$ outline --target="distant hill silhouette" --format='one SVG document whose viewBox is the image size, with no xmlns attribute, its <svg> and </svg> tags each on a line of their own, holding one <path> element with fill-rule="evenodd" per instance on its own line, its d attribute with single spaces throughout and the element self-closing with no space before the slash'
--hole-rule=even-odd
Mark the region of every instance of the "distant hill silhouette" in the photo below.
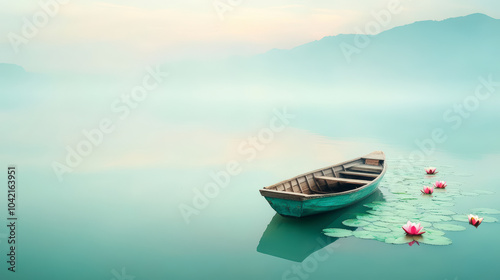
<svg viewBox="0 0 500 280">
<path fill-rule="evenodd" d="M 0 63 L 0 79 L 11 80 L 9 79 L 17 78 L 21 78 L 27 76 L 27 74 L 23 67 L 13 64 Z"/>
<path fill-rule="evenodd" d="M 330 36 L 287 50 L 274 49 L 263 54 L 247 57 L 235 57 L 222 61 L 207 63 L 188 63 L 177 66 L 177 70 L 191 77 L 197 77 L 208 82 L 231 81 L 235 83 L 280 82 L 295 84 L 307 82 L 319 85 L 345 85 L 362 82 L 385 86 L 394 81 L 400 83 L 421 81 L 426 82 L 474 81 L 478 76 L 490 73 L 499 73 L 500 57 L 500 21 L 483 14 L 471 14 L 471 15 L 438 21 L 421 21 L 387 30 L 375 35 L 366 35 L 370 42 L 365 47 L 357 48 L 359 52 L 351 55 L 349 61 L 340 46 L 350 45 L 356 47 L 355 40 L 361 36 L 354 34 L 342 34 L 335 36 Z"/>
<path fill-rule="evenodd" d="M 24 68 L 18 65 L 12 64 L 0 63 L 0 109 L 12 109 L 29 104 L 34 104 L 42 97 L 38 89 L 40 85 L 40 79 L 34 74 L 26 72 Z"/>
</svg>

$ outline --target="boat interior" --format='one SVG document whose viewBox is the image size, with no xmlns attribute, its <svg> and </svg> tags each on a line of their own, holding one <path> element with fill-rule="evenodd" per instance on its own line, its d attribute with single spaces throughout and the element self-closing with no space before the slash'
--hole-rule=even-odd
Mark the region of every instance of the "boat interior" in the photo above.
<svg viewBox="0 0 500 280">
<path fill-rule="evenodd" d="M 384 164 L 384 159 L 360 158 L 359 159 L 346 163 L 316 170 L 310 173 L 297 176 L 293 178 L 265 188 L 265 189 L 275 191 L 296 193 L 309 194 L 323 194 L 338 193 L 347 191 L 362 187 L 370 183 L 383 172 Z"/>
</svg>

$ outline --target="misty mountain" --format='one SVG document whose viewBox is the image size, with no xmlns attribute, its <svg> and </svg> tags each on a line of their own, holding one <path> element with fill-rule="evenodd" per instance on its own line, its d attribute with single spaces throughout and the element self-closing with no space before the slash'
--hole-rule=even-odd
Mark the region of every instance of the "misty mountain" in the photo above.
<svg viewBox="0 0 500 280">
<path fill-rule="evenodd" d="M 344 85 L 361 82 L 369 85 L 384 86 L 395 83 L 405 85 L 425 82 L 434 83 L 452 83 L 464 81 L 476 82 L 478 76 L 499 73 L 500 57 L 497 52 L 500 48 L 500 21 L 483 14 L 471 14 L 471 15 L 438 21 L 421 21 L 398 27 L 373 35 L 342 34 L 335 36 L 330 36 L 287 50 L 274 49 L 266 53 L 249 57 L 235 57 L 222 61 L 204 63 L 194 62 L 175 65 L 173 71 L 183 76 L 209 83 L 216 83 L 220 81 L 239 83 L 275 83 L 296 84 L 311 83 L 319 86 Z"/>
</svg>

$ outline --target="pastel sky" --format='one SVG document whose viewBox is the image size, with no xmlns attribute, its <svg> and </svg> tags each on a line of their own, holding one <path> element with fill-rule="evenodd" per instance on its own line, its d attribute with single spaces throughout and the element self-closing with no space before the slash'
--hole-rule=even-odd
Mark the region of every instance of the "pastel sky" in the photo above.
<svg viewBox="0 0 500 280">
<path fill-rule="evenodd" d="M 373 14 L 386 9 L 391 1 L 387 0 L 340 1 L 318 0 L 192 0 L 175 1 L 151 0 L 147 1 L 127 0 L 65 0 L 66 4 L 60 6 L 55 14 L 24 44 L 20 45 L 16 54 L 8 36 L 13 33 L 21 36 L 25 20 L 33 22 L 33 16 L 44 10 L 37 1 L 15 1 L 3 6 L 0 12 L 0 62 L 19 64 L 30 71 L 43 72 L 73 71 L 77 72 L 112 71 L 154 63 L 185 59 L 208 59 L 225 57 L 233 55 L 248 55 L 262 53 L 274 48 L 288 49 L 330 35 L 363 32 L 367 23 L 375 19 Z M 454 0 L 433 1 L 429 0 L 399 0 L 401 11 L 391 15 L 391 19 L 383 30 L 421 20 L 437 20 L 476 13 L 483 13 L 495 18 L 500 18 L 500 2 L 495 0 L 480 0 L 476 1 Z M 218 4 L 222 10 L 218 13 L 214 5 Z M 53 2 L 56 0 L 43 0 L 39 3 Z"/>
</svg>

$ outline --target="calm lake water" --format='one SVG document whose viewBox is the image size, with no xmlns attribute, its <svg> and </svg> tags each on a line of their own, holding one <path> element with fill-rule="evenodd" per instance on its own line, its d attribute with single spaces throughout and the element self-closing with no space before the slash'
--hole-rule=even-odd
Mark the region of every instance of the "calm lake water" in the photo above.
<svg viewBox="0 0 500 280">
<path fill-rule="evenodd" d="M 7 228 L 0 229 L 1 279 L 134 279 L 138 280 L 179 279 L 498 279 L 497 263 L 500 258 L 500 245 L 496 241 L 500 227 L 497 214 L 479 214 L 488 218 L 477 229 L 461 220 L 475 208 L 499 209 L 499 188 L 496 169 L 500 160 L 496 111 L 497 97 L 493 98 L 455 130 L 442 119 L 442 112 L 450 107 L 449 102 L 423 100 L 401 108 L 402 100 L 386 105 L 379 103 L 363 105 L 355 100 L 326 99 L 325 104 L 259 97 L 246 103 L 234 100 L 212 106 L 169 95 L 152 96 L 122 122 L 108 109 L 115 96 L 82 95 L 89 89 L 77 89 L 76 99 L 65 97 L 63 89 L 45 88 L 46 93 L 56 90 L 51 99 L 24 109 L 5 111 L 1 128 L 13 132 L 6 135 L 1 149 L 4 166 L 13 163 L 18 165 L 18 213 L 16 274 L 6 270 Z M 300 219 L 283 218 L 276 214 L 260 194 L 259 189 L 301 173 L 366 154 L 375 150 L 384 150 L 387 157 L 388 171 L 377 192 L 360 203 L 338 211 Z M 367 229 L 344 226 L 343 221 L 356 218 L 369 220 L 369 232 L 392 233 L 406 222 L 400 218 L 409 215 L 425 222 L 430 231 L 451 241 L 450 245 L 409 244 L 389 244 L 383 237 L 357 233 Z M 60 182 L 52 169 L 53 161 L 64 162 L 67 155 L 66 146 L 75 147 L 83 138 L 81 130 L 95 128 L 104 117 L 114 118 L 115 130 Z M 200 202 L 199 194 L 214 180 L 211 174 L 225 170 L 228 163 L 236 163 L 238 174 L 230 177 L 227 186 L 209 190 L 209 197 Z M 445 180 L 449 185 L 444 192 L 437 193 L 425 203 L 419 189 L 438 180 Z M 323 229 L 340 228 L 355 231 L 355 236 L 336 238 L 325 236 Z M 442 223 L 466 227 L 460 232 L 434 228 Z M 440 172 L 433 177 L 426 176 L 425 166 L 436 166 Z M 439 143 L 430 139 L 435 128 L 442 129 Z M 0 201 L 0 217 L 6 218 L 6 199 Z M 276 116 L 284 111 L 292 115 L 288 123 Z M 252 148 L 252 136 L 265 138 Z M 191 215 L 183 216 L 180 208 L 191 207 Z M 423 151 L 417 143 L 422 143 L 428 155 L 417 157 Z M 462 96 L 450 102 L 460 102 Z"/>
</svg>

